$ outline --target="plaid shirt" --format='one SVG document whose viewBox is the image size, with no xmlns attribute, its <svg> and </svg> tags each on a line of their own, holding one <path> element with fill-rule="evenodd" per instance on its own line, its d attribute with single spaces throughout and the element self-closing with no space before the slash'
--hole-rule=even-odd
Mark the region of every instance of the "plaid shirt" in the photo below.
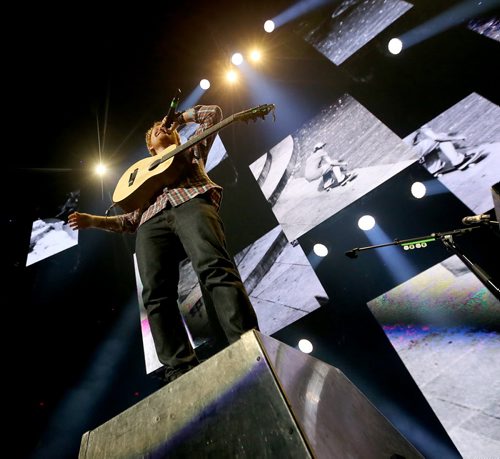
<svg viewBox="0 0 500 459">
<path fill-rule="evenodd" d="M 213 134 L 182 153 L 187 159 L 189 166 L 184 176 L 171 188 L 165 187 L 162 193 L 158 195 L 155 201 L 147 207 L 117 216 L 122 232 L 133 232 L 142 224 L 166 208 L 169 203 L 175 207 L 201 194 L 209 192 L 209 197 L 218 210 L 222 199 L 222 187 L 216 184 L 208 177 L 204 165 L 216 134 Z M 195 137 L 222 120 L 222 112 L 220 107 L 214 105 L 206 106 L 199 105 L 194 107 L 194 121 L 200 125 L 194 134 Z"/>
</svg>

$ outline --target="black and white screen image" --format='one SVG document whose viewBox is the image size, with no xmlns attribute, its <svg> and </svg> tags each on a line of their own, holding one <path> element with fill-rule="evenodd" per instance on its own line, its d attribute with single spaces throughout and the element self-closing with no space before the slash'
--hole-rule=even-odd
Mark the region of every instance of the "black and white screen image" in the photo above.
<svg viewBox="0 0 500 459">
<path fill-rule="evenodd" d="M 498 453 L 498 429 L 500 414 L 500 303 L 458 257 L 454 255 L 369 302 L 368 307 L 382 327 L 400 357 L 463 457 L 497 457 Z"/>
<path fill-rule="evenodd" d="M 496 41 L 500 42 L 500 16 L 490 16 L 488 17 L 471 19 L 467 25 L 469 29 L 473 31 Z"/>
<path fill-rule="evenodd" d="M 352 55 L 411 8 L 412 4 L 399 0 L 343 0 L 339 2 L 332 2 L 331 8 L 325 12 L 323 8 L 319 13 L 301 21 L 297 29 L 298 34 L 336 65 L 340 65 Z"/>
<path fill-rule="evenodd" d="M 396 135 L 351 96 L 345 94 L 304 125 L 250 165 L 251 171 L 273 211 L 287 238 L 292 241 L 341 210 L 413 163 L 418 155 Z"/>
<path fill-rule="evenodd" d="M 328 297 L 300 245 L 293 245 L 288 242 L 281 228 L 277 226 L 255 242 L 238 253 L 234 258 L 242 279 L 258 318 L 260 332 L 270 335 L 305 316 L 328 302 Z M 201 289 L 191 263 L 186 260 L 181 264 L 179 290 L 179 307 L 194 349 L 205 343 L 212 334 L 209 323 L 207 310 L 203 302 Z M 161 365 L 157 358 L 145 310 L 140 295 L 142 288 L 136 266 L 136 274 L 139 296 L 141 326 L 147 373 L 157 370 Z"/>
<path fill-rule="evenodd" d="M 476 93 L 473 93 L 418 129 L 403 140 L 413 149 L 419 158 L 419 162 L 476 214 L 485 212 L 493 208 L 493 199 L 491 195 L 491 187 L 500 180 L 500 107 Z"/>
<path fill-rule="evenodd" d="M 80 191 L 71 191 L 65 197 L 63 194 L 59 205 L 54 206 L 53 211 L 50 215 L 40 217 L 33 222 L 26 264 L 28 266 L 61 252 L 78 244 L 78 232 L 71 229 L 67 223 L 67 216 L 77 209 Z"/>
</svg>

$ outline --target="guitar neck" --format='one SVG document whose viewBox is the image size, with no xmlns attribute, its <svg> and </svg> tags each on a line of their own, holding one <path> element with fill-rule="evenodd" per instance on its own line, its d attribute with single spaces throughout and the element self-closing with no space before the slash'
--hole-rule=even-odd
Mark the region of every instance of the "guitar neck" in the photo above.
<svg viewBox="0 0 500 459">
<path fill-rule="evenodd" d="M 187 150 L 196 144 L 202 141 L 211 135 L 222 129 L 235 121 L 235 115 L 232 115 L 213 126 L 207 129 L 197 136 L 193 137 L 185 143 L 177 147 L 173 150 L 169 152 L 162 156 L 160 162 L 166 161 L 178 154 Z"/>
<path fill-rule="evenodd" d="M 113 195 L 113 201 L 125 211 L 130 212 L 142 206 L 153 198 L 161 189 L 174 183 L 179 180 L 179 172 L 176 167 L 170 167 L 172 162 L 166 162 L 175 155 L 185 151 L 235 121 L 246 121 L 260 118 L 264 119 L 267 114 L 275 109 L 274 104 L 264 104 L 232 115 L 188 140 L 184 145 L 171 145 L 165 150 L 163 155 L 156 155 L 152 162 L 150 158 L 144 158 L 128 168 L 119 181 Z"/>
</svg>

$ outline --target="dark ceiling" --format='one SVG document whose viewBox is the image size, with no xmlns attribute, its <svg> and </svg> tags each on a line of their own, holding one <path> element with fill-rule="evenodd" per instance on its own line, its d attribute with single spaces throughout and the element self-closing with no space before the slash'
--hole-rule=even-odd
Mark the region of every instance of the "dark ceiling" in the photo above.
<svg viewBox="0 0 500 459">
<path fill-rule="evenodd" d="M 15 24 L 14 33 L 4 39 L 8 44 L 6 58 L 6 98 L 9 102 L 8 118 L 11 124 L 11 150 L 22 148 L 22 154 L 10 154 L 9 161 L 17 168 L 76 168 L 96 154 L 100 142 L 103 154 L 121 161 L 142 139 L 142 134 L 151 121 L 163 113 L 178 87 L 186 97 L 204 75 L 216 80 L 222 67 L 234 51 L 255 43 L 264 43 L 276 59 L 293 59 L 301 51 L 286 44 L 285 33 L 291 33 L 293 25 L 287 24 L 279 37 L 271 38 L 261 29 L 264 20 L 284 10 L 294 3 L 286 0 L 274 1 L 236 2 L 232 1 L 139 5 L 129 7 L 81 3 L 72 11 L 44 3 L 10 15 Z M 353 78 L 353 83 L 369 79 L 374 84 L 385 77 L 385 72 L 397 70 L 398 60 L 379 65 L 362 51 L 344 66 Z M 429 18 L 457 2 L 417 0 L 413 9 L 398 22 L 403 30 Z M 217 103 L 225 106 L 224 90 L 215 82 L 210 95 L 218 99 Z M 455 74 L 458 81 L 471 76 L 471 67 L 462 63 L 463 74 Z M 289 74 L 281 81 L 285 85 L 300 78 Z M 27 133 L 18 134 L 17 126 L 29 127 Z M 439 72 L 434 59 L 427 53 L 430 64 Z M 413 59 L 410 51 L 405 58 L 405 65 Z M 324 72 L 312 72 L 319 81 Z M 307 65 L 321 65 L 321 58 Z M 462 50 L 456 48 L 458 60 Z M 303 85 L 310 85 L 311 81 L 303 80 Z M 375 89 L 369 85 L 365 88 L 369 91 Z M 395 94 L 387 94 L 387 100 Z"/>
<path fill-rule="evenodd" d="M 22 17 L 19 33 L 23 38 L 22 44 L 17 43 L 9 48 L 7 77 L 12 88 L 8 92 L 16 122 L 29 123 L 30 137 L 36 139 L 37 152 L 14 158 L 14 164 L 24 167 L 74 167 L 86 155 L 97 148 L 97 116 L 105 147 L 126 155 L 127 139 L 138 128 L 141 136 L 151 117 L 159 116 L 166 108 L 177 87 L 181 88 L 185 97 L 204 76 L 213 76 L 238 45 L 261 39 L 265 32 L 261 29 L 265 19 L 284 9 L 289 2 L 281 0 L 273 2 L 167 2 L 155 4 L 136 3 L 131 7 L 79 3 L 72 12 L 48 4 L 36 5 Z"/>
</svg>

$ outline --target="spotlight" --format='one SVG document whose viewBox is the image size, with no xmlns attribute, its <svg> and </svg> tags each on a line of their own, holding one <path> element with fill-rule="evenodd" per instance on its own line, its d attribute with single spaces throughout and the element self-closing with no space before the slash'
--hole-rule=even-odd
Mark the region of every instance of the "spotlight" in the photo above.
<svg viewBox="0 0 500 459">
<path fill-rule="evenodd" d="M 95 167 L 95 171 L 97 175 L 102 176 L 106 173 L 107 169 L 106 166 L 101 163 Z"/>
<path fill-rule="evenodd" d="M 275 28 L 275 25 L 273 21 L 271 20 L 266 20 L 264 24 L 264 30 L 269 33 L 273 32 Z"/>
<path fill-rule="evenodd" d="M 206 79 L 202 79 L 200 82 L 200 85 L 201 89 L 206 90 L 210 88 L 210 81 Z"/>
<path fill-rule="evenodd" d="M 226 74 L 226 77 L 229 83 L 234 83 L 237 81 L 238 77 L 237 72 L 233 70 L 229 70 Z"/>
<path fill-rule="evenodd" d="M 255 49 L 256 50 L 252 50 L 250 54 L 250 60 L 254 62 L 258 62 L 261 60 L 262 56 L 261 52 L 259 50 Z"/>
<path fill-rule="evenodd" d="M 313 246 L 313 250 L 316 255 L 320 257 L 324 257 L 328 254 L 328 250 L 326 246 L 322 244 L 318 243 Z"/>
<path fill-rule="evenodd" d="M 395 55 L 400 53 L 402 49 L 403 45 L 402 41 L 398 38 L 392 38 L 389 42 L 388 44 L 388 48 L 389 52 Z"/>
<path fill-rule="evenodd" d="M 426 188 L 424 184 L 420 182 L 414 182 L 411 187 L 411 192 L 414 197 L 418 199 L 419 199 L 425 196 L 426 192 Z"/>
<path fill-rule="evenodd" d="M 234 53 L 231 58 L 231 61 L 234 65 L 239 66 L 243 61 L 243 57 L 241 53 Z"/>
<path fill-rule="evenodd" d="M 304 353 L 311 353 L 313 349 L 313 345 L 312 344 L 309 340 L 305 339 L 301 339 L 298 343 L 299 350 L 303 352 Z"/>
<path fill-rule="evenodd" d="M 372 216 L 368 215 L 365 215 L 358 220 L 358 227 L 363 230 L 367 231 L 371 229 L 375 226 L 375 220 Z"/>
</svg>

